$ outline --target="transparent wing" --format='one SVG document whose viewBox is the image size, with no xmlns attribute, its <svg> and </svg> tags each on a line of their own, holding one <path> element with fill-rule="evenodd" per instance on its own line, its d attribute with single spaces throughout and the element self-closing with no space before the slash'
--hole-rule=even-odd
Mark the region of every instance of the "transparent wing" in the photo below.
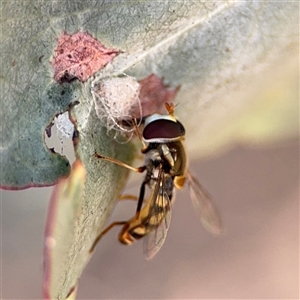
<svg viewBox="0 0 300 300">
<path fill-rule="evenodd" d="M 168 210 L 167 208 L 165 209 L 164 216 L 160 222 L 153 230 L 148 233 L 144 239 L 144 254 L 147 260 L 151 259 L 160 249 L 164 243 L 167 235 L 167 232 L 170 226 L 171 218 L 171 207 L 170 204 Z"/>
<path fill-rule="evenodd" d="M 209 194 L 194 176 L 189 172 L 187 174 L 190 196 L 197 215 L 205 229 L 214 234 L 221 234 L 223 228 L 222 223 L 221 216 L 217 208 L 212 201 Z"/>
<path fill-rule="evenodd" d="M 144 254 L 147 260 L 152 258 L 160 249 L 164 243 L 167 235 L 167 232 L 170 226 L 171 218 L 171 200 L 168 194 L 172 194 L 170 192 L 169 177 L 164 178 L 163 170 L 160 170 L 157 182 L 153 190 L 150 201 L 151 201 L 148 218 L 147 219 L 147 225 L 149 232 L 145 237 L 143 245 L 144 249 Z"/>
</svg>

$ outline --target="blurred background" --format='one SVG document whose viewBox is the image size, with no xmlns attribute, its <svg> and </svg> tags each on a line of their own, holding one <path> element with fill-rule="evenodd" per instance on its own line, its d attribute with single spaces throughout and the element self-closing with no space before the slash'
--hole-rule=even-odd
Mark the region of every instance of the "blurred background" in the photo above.
<svg viewBox="0 0 300 300">
<path fill-rule="evenodd" d="M 226 234 L 220 237 L 214 237 L 205 232 L 193 211 L 187 189 L 178 192 L 173 210 L 172 222 L 165 244 L 152 261 L 146 261 L 143 256 L 142 240 L 131 246 L 123 246 L 116 240 L 120 229 L 115 228 L 103 238 L 79 282 L 78 299 L 223 299 L 298 299 L 299 295 L 299 144 L 297 139 L 289 139 L 268 147 L 248 147 L 237 143 L 231 150 L 209 159 L 190 162 L 191 168 L 213 197 L 222 214 Z M 15 192 L 1 191 L 2 204 L 1 208 L 2 218 L 2 267 L 2 299 L 41 299 L 42 292 L 43 260 L 43 232 L 51 188 L 36 188 Z M 131 218 L 135 209 L 135 203 L 127 201 L 117 204 L 112 220 L 125 220 Z"/>
</svg>

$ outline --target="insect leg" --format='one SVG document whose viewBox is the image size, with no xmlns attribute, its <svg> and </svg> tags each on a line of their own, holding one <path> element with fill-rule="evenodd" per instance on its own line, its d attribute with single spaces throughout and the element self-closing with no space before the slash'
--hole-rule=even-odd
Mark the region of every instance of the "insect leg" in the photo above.
<svg viewBox="0 0 300 300">
<path fill-rule="evenodd" d="M 123 194 L 123 195 L 119 197 L 119 200 L 132 200 L 137 201 L 138 199 L 138 197 L 134 195 L 128 194 Z"/>
<path fill-rule="evenodd" d="M 112 223 L 101 232 L 97 237 L 94 242 L 89 251 L 89 253 L 92 253 L 94 250 L 100 239 L 110 230 L 115 226 L 124 225 L 128 222 L 126 221 L 122 221 L 118 222 L 114 222 Z"/>
<path fill-rule="evenodd" d="M 147 167 L 143 166 L 136 168 L 122 162 L 118 160 L 107 156 L 101 155 L 100 155 L 96 152 L 94 153 L 95 157 L 100 159 L 108 161 L 118 165 L 134 171 L 140 173 L 142 173 L 146 168 Z"/>
<path fill-rule="evenodd" d="M 144 152 L 147 147 L 143 140 L 141 132 L 139 130 L 136 120 L 136 118 L 133 118 L 134 129 L 135 129 L 136 134 L 141 142 L 143 146 L 142 150 L 141 151 L 143 154 Z"/>
<path fill-rule="evenodd" d="M 145 186 L 147 183 L 147 182 L 145 179 L 142 184 L 140 189 L 140 193 L 139 195 L 137 207 L 136 214 L 135 218 L 138 219 L 139 219 L 139 217 L 142 206 L 144 200 L 145 190 Z"/>
</svg>

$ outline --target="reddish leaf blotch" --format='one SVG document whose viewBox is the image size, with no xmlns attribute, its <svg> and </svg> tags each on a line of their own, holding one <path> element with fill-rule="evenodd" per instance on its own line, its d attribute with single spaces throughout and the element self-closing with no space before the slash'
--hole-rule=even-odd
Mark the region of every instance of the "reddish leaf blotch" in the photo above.
<svg viewBox="0 0 300 300">
<path fill-rule="evenodd" d="M 150 115 L 154 113 L 166 113 L 165 108 L 165 103 L 172 103 L 174 100 L 176 95 L 179 90 L 180 86 L 178 86 L 175 88 L 171 88 L 167 85 L 163 83 L 163 78 L 159 78 L 156 74 L 152 74 L 147 77 L 139 81 L 140 87 L 139 100 L 140 98 L 142 109 L 143 117 Z M 132 114 L 138 115 L 138 110 Z"/>
<path fill-rule="evenodd" d="M 70 35 L 69 35 L 64 32 L 58 39 L 58 45 L 55 51 L 55 55 L 51 63 L 54 70 L 54 79 L 60 83 L 67 82 L 77 79 L 83 82 L 85 81 L 102 68 L 116 56 L 121 52 L 118 50 L 105 48 L 101 43 L 86 32 L 80 32 Z"/>
</svg>

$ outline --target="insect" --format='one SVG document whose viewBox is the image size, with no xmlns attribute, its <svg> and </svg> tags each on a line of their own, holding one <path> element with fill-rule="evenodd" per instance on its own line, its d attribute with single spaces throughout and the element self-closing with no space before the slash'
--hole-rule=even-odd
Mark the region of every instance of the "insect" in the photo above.
<svg viewBox="0 0 300 300">
<path fill-rule="evenodd" d="M 135 168 L 115 159 L 94 153 L 96 157 L 119 165 L 141 173 L 146 171 L 145 177 L 141 185 L 140 192 L 138 199 L 136 213 L 134 217 L 127 221 L 117 222 L 113 222 L 97 237 L 90 250 L 92 252 L 100 239 L 112 228 L 119 225 L 124 225 L 119 235 L 119 241 L 124 244 L 131 244 L 137 239 L 144 238 L 144 252 L 147 259 L 152 258 L 161 248 L 165 240 L 170 225 L 172 206 L 174 199 L 174 188 L 181 189 L 187 183 L 189 187 L 190 196 L 196 212 L 203 226 L 209 231 L 214 234 L 220 234 L 222 230 L 222 222 L 218 210 L 213 203 L 208 193 L 194 176 L 187 170 L 187 158 L 183 142 L 185 134 L 185 130 L 183 126 L 174 116 L 174 105 L 166 103 L 165 106 L 168 112 L 166 115 L 154 114 L 146 118 L 141 140 L 145 144 L 141 151 L 145 156 L 145 162 L 143 166 Z M 145 190 L 147 186 L 150 191 L 150 196 L 145 200 Z"/>
</svg>

